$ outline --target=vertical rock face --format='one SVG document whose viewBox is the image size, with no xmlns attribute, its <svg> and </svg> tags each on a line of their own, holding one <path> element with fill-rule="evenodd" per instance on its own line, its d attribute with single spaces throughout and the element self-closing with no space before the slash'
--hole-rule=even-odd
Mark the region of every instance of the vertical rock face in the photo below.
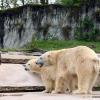
<svg viewBox="0 0 100 100">
<path fill-rule="evenodd" d="M 75 34 L 76 26 L 77 28 L 80 24 L 80 21 L 84 20 L 84 19 L 87 15 L 93 22 L 96 28 L 100 29 L 100 5 L 99 0 L 91 0 L 89 3 L 81 5 L 82 6 L 67 7 L 60 5 L 47 5 L 43 6 L 39 5 L 27 5 L 17 8 L 9 9 L 5 11 L 0 11 L 0 47 L 9 48 L 18 48 L 22 47 L 27 44 L 27 43 L 32 41 L 32 38 L 38 39 L 42 40 L 43 38 L 44 40 L 49 39 L 47 40 L 53 39 L 62 40 L 73 39 L 75 38 Z M 81 30 L 82 31 L 88 31 L 86 27 L 85 29 Z"/>
<path fill-rule="evenodd" d="M 3 14 L 4 16 L 4 21 L 3 23 L 4 27 L 3 32 L 4 30 L 3 42 L 3 46 L 6 48 L 16 48 L 21 47 L 32 40 L 32 38 L 34 30 L 32 23 L 32 19 L 30 15 L 30 11 L 28 7 L 23 9 L 16 9 L 18 8 L 14 9 L 19 11 L 17 12 L 16 10 L 14 14 L 13 11 L 8 11 Z"/>
</svg>

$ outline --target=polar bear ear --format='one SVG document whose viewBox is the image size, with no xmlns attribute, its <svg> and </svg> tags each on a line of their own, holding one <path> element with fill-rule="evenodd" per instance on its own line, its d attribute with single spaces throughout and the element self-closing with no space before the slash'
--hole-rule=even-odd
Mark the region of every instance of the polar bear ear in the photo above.
<svg viewBox="0 0 100 100">
<path fill-rule="evenodd" d="M 48 58 L 49 57 L 52 55 L 48 54 Z"/>
</svg>

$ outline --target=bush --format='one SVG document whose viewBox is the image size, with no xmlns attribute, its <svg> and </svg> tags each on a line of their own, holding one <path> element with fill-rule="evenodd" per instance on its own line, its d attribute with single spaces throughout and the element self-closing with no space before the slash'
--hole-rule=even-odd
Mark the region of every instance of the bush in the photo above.
<svg viewBox="0 0 100 100">
<path fill-rule="evenodd" d="M 84 40 L 89 41 L 93 40 L 91 41 L 95 41 L 100 40 L 96 37 L 100 36 L 100 30 L 96 28 L 95 27 L 93 22 L 89 17 L 85 17 L 87 18 L 84 18 L 84 20 L 80 21 L 79 25 L 76 29 L 75 33 L 76 39 Z"/>
<path fill-rule="evenodd" d="M 77 5 L 78 7 L 81 3 L 81 0 L 55 0 L 59 3 L 67 6 L 72 6 Z"/>
</svg>

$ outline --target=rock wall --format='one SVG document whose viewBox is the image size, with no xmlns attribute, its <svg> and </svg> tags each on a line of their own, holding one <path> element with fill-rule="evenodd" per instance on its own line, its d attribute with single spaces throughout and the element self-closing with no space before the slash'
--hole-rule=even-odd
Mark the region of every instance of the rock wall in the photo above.
<svg viewBox="0 0 100 100">
<path fill-rule="evenodd" d="M 80 20 L 82 20 L 87 16 L 93 20 L 94 25 L 100 29 L 100 5 L 99 0 L 89 0 L 91 1 L 86 4 L 83 4 L 80 6 L 67 7 L 60 5 L 44 5 L 46 6 L 38 5 L 26 5 L 21 7 L 10 9 L 4 11 L 0 11 L 0 47 L 3 48 L 18 48 L 22 47 L 27 44 L 27 43 L 32 41 L 33 38 L 42 40 L 42 39 L 46 40 L 47 39 L 54 39 L 61 40 L 74 39 L 75 37 L 75 30 L 80 24 Z"/>
</svg>

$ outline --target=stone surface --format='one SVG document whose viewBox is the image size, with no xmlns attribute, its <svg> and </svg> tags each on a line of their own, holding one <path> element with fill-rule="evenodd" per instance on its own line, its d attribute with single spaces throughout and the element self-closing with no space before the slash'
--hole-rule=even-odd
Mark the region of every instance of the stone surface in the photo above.
<svg viewBox="0 0 100 100">
<path fill-rule="evenodd" d="M 34 74 L 32 75 L 33 74 L 25 71 L 23 66 L 20 64 L 23 64 L 27 62 L 28 60 L 33 58 L 33 59 L 37 57 L 38 56 L 30 56 L 32 55 L 31 53 L 15 52 L 9 52 L 7 53 L 2 53 L 1 56 L 2 60 L 2 64 L 0 66 L 0 86 L 34 86 L 43 85 L 38 78 L 38 76 Z M 100 74 L 96 82 L 95 86 L 98 87 L 100 86 Z M 97 55 L 100 57 L 100 54 Z M 3 63 L 7 62 L 6 63 L 6 64 Z M 13 63 L 15 64 L 10 64 Z"/>
<path fill-rule="evenodd" d="M 17 87 L 24 86 L 43 86 L 43 84 L 42 84 L 40 76 L 37 74 L 26 71 L 25 71 L 24 67 L 20 64 L 1 64 L 0 67 L 0 86 L 13 86 Z M 100 86 L 100 74 L 95 85 L 95 87 L 96 87 Z"/>
<path fill-rule="evenodd" d="M 33 58 L 33 59 L 37 57 L 35 56 L 33 56 L 31 52 L 30 54 L 28 53 L 24 54 L 26 53 L 16 52 L 8 52 L 6 53 L 2 53 L 1 56 L 1 62 L 3 63 L 7 63 L 20 64 L 25 64 L 28 60 Z"/>
<path fill-rule="evenodd" d="M 0 67 L 0 86 L 17 86 L 15 87 L 24 86 L 42 86 L 43 85 L 41 81 L 40 76 L 34 73 L 34 74 L 27 71 L 25 71 L 24 67 L 20 64 L 1 64 Z"/>
<path fill-rule="evenodd" d="M 28 93 L 30 92 L 26 93 L 8 93 L 4 94 L 6 93 L 1 93 L 0 96 L 0 100 L 100 100 L 100 92 L 93 92 L 93 94 L 91 95 L 80 95 L 66 94 L 52 94 L 42 93 L 36 92 L 38 93 L 34 92 L 36 93 L 32 92 Z"/>
<path fill-rule="evenodd" d="M 12 64 L 4 63 L 6 64 L 1 64 L 0 67 L 0 87 L 3 86 L 14 86 L 16 87 L 23 86 L 21 87 L 26 86 L 24 87 L 29 86 L 43 86 L 42 82 L 41 81 L 40 76 L 34 73 L 35 74 L 25 71 L 23 66 L 21 65 L 23 64 Z M 50 94 L 39 92 L 28 92 L 12 93 L 0 93 L 0 100 L 100 100 L 100 92 L 98 91 L 94 91 L 92 95 L 81 95 L 65 94 Z M 13 54 L 15 55 L 2 55 L 3 59 L 4 57 L 6 58 L 8 57 L 10 59 L 17 59 L 22 58 L 20 59 L 28 58 L 28 56 L 24 55 L 20 55 L 16 54 L 17 55 Z M 100 84 L 100 75 L 97 80 L 97 83 Z M 29 60 L 31 58 L 29 55 Z M 33 59 L 33 56 L 32 57 Z"/>
</svg>

